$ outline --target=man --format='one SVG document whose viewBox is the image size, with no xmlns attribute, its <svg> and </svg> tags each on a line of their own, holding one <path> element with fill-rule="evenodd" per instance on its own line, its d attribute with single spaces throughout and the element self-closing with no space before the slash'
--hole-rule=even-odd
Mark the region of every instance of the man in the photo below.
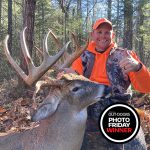
<svg viewBox="0 0 150 150">
<path fill-rule="evenodd" d="M 110 86 L 111 84 L 108 77 L 106 67 L 106 62 L 112 50 L 113 49 L 117 48 L 117 44 L 113 42 L 114 34 L 112 27 L 112 23 L 106 19 L 104 18 L 100 18 L 102 19 L 97 20 L 93 26 L 93 30 L 91 34 L 92 40 L 89 44 L 87 51 L 95 55 L 94 66 L 93 64 L 92 70 L 89 76 L 90 80 L 94 81 Z M 122 71 L 124 75 L 129 77 L 131 83 L 135 89 L 143 93 L 150 93 L 150 73 L 147 69 L 138 58 L 134 52 L 132 51 L 126 51 L 127 53 L 125 58 L 121 60 L 118 64 Z M 88 65 L 90 65 L 91 64 L 86 64 L 87 66 L 84 65 L 84 59 L 84 54 L 74 62 L 72 66 L 73 70 L 74 70 L 78 73 L 84 75 L 84 74 L 88 69 Z"/>
<path fill-rule="evenodd" d="M 76 73 L 81 74 L 93 81 L 106 85 L 105 92 L 106 94 L 111 93 L 110 97 L 90 107 L 88 111 L 88 117 L 89 115 L 88 122 L 88 132 L 94 131 L 98 131 L 98 122 L 101 111 L 107 106 L 115 102 L 127 102 L 131 97 L 131 84 L 137 90 L 143 93 L 150 93 L 150 73 L 144 65 L 139 59 L 135 53 L 135 52 L 123 49 L 117 47 L 117 43 L 113 42 L 114 34 L 111 22 L 105 18 L 101 18 L 96 21 L 93 26 L 93 30 L 91 34 L 92 40 L 89 44 L 87 50 L 83 52 L 83 53 L 72 65 L 72 69 L 67 69 L 65 70 L 67 73 L 76 71 Z M 100 144 L 105 142 L 108 147 L 108 149 L 114 147 L 113 150 L 121 149 L 120 145 L 115 147 L 115 145 L 112 146 L 111 143 L 102 140 Z M 87 141 L 90 138 L 86 135 L 86 144 L 83 144 L 83 149 L 95 149 L 91 146 L 92 142 L 88 145 Z M 144 150 L 146 149 L 144 147 L 139 149 Z M 104 150 L 101 146 L 100 150 Z M 131 143 L 134 150 L 135 148 Z M 98 145 L 96 148 L 97 149 Z"/>
</svg>

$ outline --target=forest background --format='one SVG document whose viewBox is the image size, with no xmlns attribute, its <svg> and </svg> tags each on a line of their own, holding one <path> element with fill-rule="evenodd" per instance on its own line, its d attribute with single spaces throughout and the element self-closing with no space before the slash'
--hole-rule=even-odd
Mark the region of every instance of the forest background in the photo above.
<svg viewBox="0 0 150 150">
<path fill-rule="evenodd" d="M 45 34 L 49 28 L 56 34 L 63 44 L 64 44 L 71 39 L 70 35 L 72 31 L 77 35 L 81 45 L 84 44 L 83 39 L 87 38 L 91 30 L 92 26 L 96 19 L 103 17 L 107 18 L 112 21 L 115 34 L 115 40 L 120 47 L 126 48 L 131 50 L 135 50 L 138 55 L 144 64 L 148 67 L 150 67 L 150 4 L 150 0 L 13 0 L 15 1 L 10 0 L 6 1 L 0 0 L 0 71 L 0 83 L 2 83 L 6 80 L 10 80 L 16 75 L 13 70 L 9 66 L 4 55 L 3 46 L 3 41 L 6 35 L 9 34 L 9 48 L 11 53 L 14 58 L 18 63 L 22 63 L 21 52 L 20 39 L 19 35 L 21 30 L 26 26 L 28 27 L 26 34 L 27 41 L 30 52 L 33 58 L 37 65 L 39 64 L 39 53 L 36 47 L 38 47 L 38 49 L 42 49 L 42 42 Z M 50 54 L 56 53 L 56 47 L 51 38 L 47 43 L 49 44 Z"/>
</svg>

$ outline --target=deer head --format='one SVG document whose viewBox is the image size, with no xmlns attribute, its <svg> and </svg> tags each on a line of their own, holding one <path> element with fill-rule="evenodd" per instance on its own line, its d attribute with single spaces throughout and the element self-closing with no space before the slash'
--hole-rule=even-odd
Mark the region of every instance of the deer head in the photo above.
<svg viewBox="0 0 150 150">
<path fill-rule="evenodd" d="M 66 112 L 68 108 L 69 109 L 79 112 L 84 109 L 88 107 L 90 105 L 100 100 L 100 99 L 103 95 L 104 89 L 104 85 L 102 85 L 92 82 L 86 78 L 85 77 L 73 74 L 64 74 L 61 80 L 53 81 L 52 83 L 51 79 L 48 83 L 47 81 L 41 82 L 37 82 L 36 86 L 38 90 L 37 89 L 36 94 L 40 88 L 41 90 L 41 87 L 47 87 L 49 88 L 47 96 L 36 112 L 34 114 L 32 117 L 33 122 L 34 121 L 38 121 L 46 118 L 50 116 L 59 108 L 59 110 L 65 109 Z M 65 103 L 65 107 L 64 107 L 64 103 Z M 61 108 L 60 108 L 61 107 L 63 107 L 65 108 Z M 54 83 L 55 81 L 55 85 Z"/>
</svg>

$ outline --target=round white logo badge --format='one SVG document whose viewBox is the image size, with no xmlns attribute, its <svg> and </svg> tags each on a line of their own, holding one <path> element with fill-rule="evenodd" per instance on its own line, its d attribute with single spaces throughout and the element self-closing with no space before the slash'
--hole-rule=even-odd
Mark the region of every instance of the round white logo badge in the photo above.
<svg viewBox="0 0 150 150">
<path fill-rule="evenodd" d="M 129 141 L 135 137 L 139 131 L 140 123 L 139 117 L 135 109 L 129 105 L 122 103 L 116 103 L 118 104 L 114 104 L 108 107 L 103 111 L 101 116 L 100 119 L 100 129 L 103 135 L 109 140 L 116 143 L 124 143 Z"/>
</svg>

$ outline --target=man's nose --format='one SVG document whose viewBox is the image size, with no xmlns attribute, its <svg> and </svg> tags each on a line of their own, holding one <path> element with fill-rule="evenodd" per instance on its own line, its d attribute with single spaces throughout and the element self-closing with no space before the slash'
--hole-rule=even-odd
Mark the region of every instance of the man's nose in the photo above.
<svg viewBox="0 0 150 150">
<path fill-rule="evenodd" d="M 105 38 L 106 37 L 105 33 L 102 33 L 101 36 L 101 38 Z"/>
</svg>

